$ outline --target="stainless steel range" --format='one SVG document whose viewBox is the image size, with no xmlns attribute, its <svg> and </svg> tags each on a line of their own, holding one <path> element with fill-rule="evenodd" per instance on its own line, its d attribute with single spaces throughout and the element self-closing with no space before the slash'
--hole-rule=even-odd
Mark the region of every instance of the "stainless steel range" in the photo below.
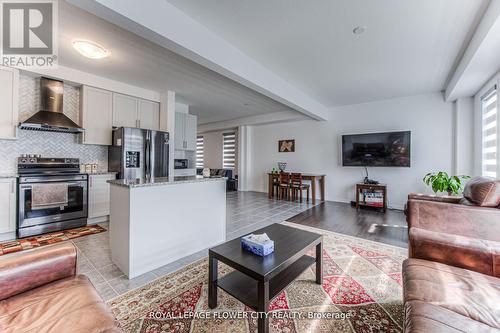
<svg viewBox="0 0 500 333">
<path fill-rule="evenodd" d="M 87 222 L 88 209 L 87 204 L 88 178 L 87 174 L 80 174 L 79 159 L 71 158 L 43 158 L 31 155 L 18 157 L 18 171 L 19 175 L 18 192 L 18 221 L 17 236 L 20 238 L 37 235 L 49 232 L 84 226 Z"/>
</svg>

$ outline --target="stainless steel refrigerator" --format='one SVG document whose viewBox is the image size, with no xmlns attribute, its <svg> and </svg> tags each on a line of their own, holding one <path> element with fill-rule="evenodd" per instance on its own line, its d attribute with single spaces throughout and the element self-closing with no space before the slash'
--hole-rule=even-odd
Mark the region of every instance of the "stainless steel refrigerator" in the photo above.
<svg viewBox="0 0 500 333">
<path fill-rule="evenodd" d="M 122 127 L 113 130 L 112 140 L 113 144 L 108 150 L 108 167 L 110 171 L 118 172 L 118 179 L 124 179 L 153 178 L 158 177 L 168 177 L 169 161 L 169 133 L 165 132 L 134 128 Z"/>
</svg>

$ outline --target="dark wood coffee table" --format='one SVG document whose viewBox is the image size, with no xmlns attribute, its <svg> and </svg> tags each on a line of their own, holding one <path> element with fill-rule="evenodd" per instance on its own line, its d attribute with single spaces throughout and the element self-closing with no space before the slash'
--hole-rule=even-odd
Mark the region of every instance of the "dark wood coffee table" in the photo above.
<svg viewBox="0 0 500 333">
<path fill-rule="evenodd" d="M 224 243 L 209 250 L 209 308 L 217 308 L 217 287 L 219 287 L 251 308 L 260 313 L 267 313 L 271 301 L 312 264 L 316 263 L 316 284 L 322 284 L 322 249 L 323 237 L 324 236 L 279 224 L 275 224 L 253 232 L 255 234 L 266 233 L 274 241 L 275 249 L 273 253 L 265 257 L 260 257 L 242 249 L 240 238 Z M 218 278 L 218 260 L 236 269 L 234 271 L 219 279 Z M 267 316 L 261 315 L 258 320 L 258 333 L 268 333 L 269 322 Z M 306 254 L 312 247 L 316 247 L 316 256 L 312 257 Z"/>
</svg>

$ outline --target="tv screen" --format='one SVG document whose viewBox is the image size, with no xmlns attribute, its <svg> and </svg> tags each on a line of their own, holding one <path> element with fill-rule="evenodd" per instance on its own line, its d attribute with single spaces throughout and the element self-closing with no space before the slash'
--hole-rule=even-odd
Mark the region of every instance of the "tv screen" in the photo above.
<svg viewBox="0 0 500 333">
<path fill-rule="evenodd" d="M 400 132 L 372 133 L 368 134 L 346 135 L 342 135 L 342 166 L 359 166 L 382 167 L 410 167 L 411 131 L 402 131 Z"/>
</svg>

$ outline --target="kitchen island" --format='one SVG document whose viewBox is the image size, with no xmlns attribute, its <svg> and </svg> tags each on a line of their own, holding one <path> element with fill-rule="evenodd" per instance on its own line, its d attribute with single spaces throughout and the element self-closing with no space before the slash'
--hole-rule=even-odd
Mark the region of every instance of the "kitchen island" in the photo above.
<svg viewBox="0 0 500 333">
<path fill-rule="evenodd" d="M 185 177 L 125 180 L 115 180 L 107 181 L 111 184 L 110 201 L 110 223 L 109 230 L 111 254 L 113 261 L 129 278 L 133 278 L 189 255 L 224 242 L 226 238 L 226 178 L 204 178 L 197 176 Z"/>
</svg>

